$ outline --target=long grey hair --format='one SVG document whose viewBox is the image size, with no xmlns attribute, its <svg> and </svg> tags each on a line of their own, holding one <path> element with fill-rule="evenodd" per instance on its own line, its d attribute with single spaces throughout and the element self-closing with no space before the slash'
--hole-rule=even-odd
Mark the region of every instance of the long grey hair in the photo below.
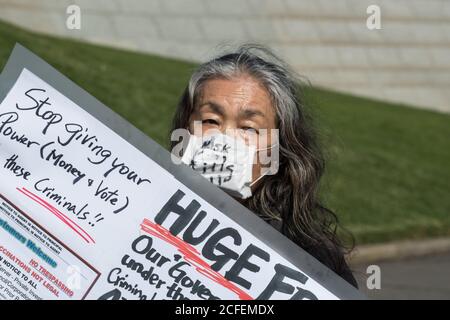
<svg viewBox="0 0 450 320">
<path fill-rule="evenodd" d="M 258 81 L 269 93 L 276 112 L 276 124 L 279 131 L 279 171 L 274 175 L 264 177 L 252 196 L 244 204 L 256 214 L 267 221 L 280 221 L 282 233 L 302 247 L 339 274 L 345 266 L 344 254 L 346 249 L 337 235 L 338 221 L 335 214 L 321 204 L 318 194 L 320 177 L 324 174 L 325 162 L 310 115 L 303 100 L 303 95 L 298 76 L 280 59 L 265 47 L 254 45 L 243 45 L 233 52 L 222 55 L 203 64 L 193 73 L 179 103 L 174 117 L 172 130 L 189 127 L 189 120 L 206 80 L 218 78 L 231 79 L 242 74 L 251 76 Z M 172 141 L 171 148 L 177 143 Z"/>
</svg>

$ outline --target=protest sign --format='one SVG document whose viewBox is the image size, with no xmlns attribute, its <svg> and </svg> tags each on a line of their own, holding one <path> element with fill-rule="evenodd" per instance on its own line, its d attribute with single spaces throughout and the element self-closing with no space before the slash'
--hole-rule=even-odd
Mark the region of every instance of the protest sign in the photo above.
<svg viewBox="0 0 450 320">
<path fill-rule="evenodd" d="M 172 163 L 168 152 L 93 97 L 22 46 L 16 45 L 0 79 L 0 299 L 204 299 L 330 299 L 363 298 L 359 292 L 307 253 L 222 191 L 185 166 Z"/>
</svg>

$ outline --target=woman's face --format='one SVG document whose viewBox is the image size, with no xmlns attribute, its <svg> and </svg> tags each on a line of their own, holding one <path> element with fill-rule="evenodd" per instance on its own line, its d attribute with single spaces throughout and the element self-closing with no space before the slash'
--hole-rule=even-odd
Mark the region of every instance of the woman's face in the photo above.
<svg viewBox="0 0 450 320">
<path fill-rule="evenodd" d="M 269 94 L 260 84 L 251 77 L 243 75 L 232 79 L 212 79 L 204 83 L 201 94 L 198 98 L 195 109 L 190 118 L 190 131 L 194 133 L 194 121 L 201 121 L 203 134 L 207 131 L 213 129 L 218 130 L 225 134 L 227 130 L 238 130 L 245 137 L 256 133 L 256 136 L 261 133 L 261 129 L 267 129 L 267 136 L 263 139 L 255 140 L 261 142 L 256 144 L 257 149 L 270 147 L 272 142 L 271 139 L 270 129 L 276 129 L 275 112 Z M 260 176 L 261 166 L 259 159 L 253 164 L 253 181 Z M 260 144 L 264 141 L 264 145 Z"/>
</svg>

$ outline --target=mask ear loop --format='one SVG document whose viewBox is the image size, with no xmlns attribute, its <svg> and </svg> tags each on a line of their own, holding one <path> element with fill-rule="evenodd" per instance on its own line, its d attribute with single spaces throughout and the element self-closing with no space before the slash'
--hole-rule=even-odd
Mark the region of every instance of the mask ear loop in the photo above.
<svg viewBox="0 0 450 320">
<path fill-rule="evenodd" d="M 270 146 L 269 147 L 256 149 L 256 153 L 257 152 L 265 150 L 271 149 L 279 144 L 278 142 Z"/>
<path fill-rule="evenodd" d="M 250 184 L 249 186 L 251 187 L 253 185 L 262 178 L 266 176 L 267 175 L 269 174 L 265 173 L 263 174 L 261 174 L 256 180 L 251 183 Z M 256 153 L 257 152 L 265 150 L 271 149 L 279 144 L 278 143 L 278 142 L 273 145 L 269 147 L 264 148 L 256 149 Z"/>
<path fill-rule="evenodd" d="M 251 183 L 250 183 L 249 187 L 251 187 L 262 178 L 266 176 L 268 174 L 263 174 L 259 176 L 256 180 Z"/>
</svg>

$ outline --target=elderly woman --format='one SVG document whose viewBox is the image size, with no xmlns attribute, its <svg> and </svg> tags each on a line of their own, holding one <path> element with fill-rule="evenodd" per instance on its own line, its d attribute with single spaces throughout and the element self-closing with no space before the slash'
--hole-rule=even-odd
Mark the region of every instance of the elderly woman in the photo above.
<svg viewBox="0 0 450 320">
<path fill-rule="evenodd" d="M 173 129 L 189 129 L 193 134 L 195 125 L 200 123 L 202 134 L 214 130 L 230 141 L 237 160 L 230 160 L 223 156 L 222 170 L 215 170 L 217 163 L 212 164 L 205 160 L 197 163 L 189 156 L 186 162 L 201 173 L 213 183 L 221 187 L 248 208 L 350 283 L 356 287 L 356 282 L 344 258 L 346 249 L 337 236 L 338 221 L 335 214 L 321 204 L 318 195 L 319 183 L 324 171 L 325 163 L 310 119 L 306 113 L 306 107 L 303 102 L 298 81 L 285 63 L 267 49 L 258 46 L 244 45 L 234 52 L 223 55 L 201 65 L 191 77 L 178 106 L 173 122 Z M 263 173 L 259 154 L 261 150 L 279 153 L 276 172 Z M 243 152 L 242 144 L 251 144 L 249 137 L 276 129 L 278 133 L 278 141 L 274 141 L 273 134 L 266 138 L 267 145 L 255 144 L 251 152 Z M 191 139 L 189 149 L 201 148 L 205 146 L 204 140 Z M 212 154 L 217 157 L 223 151 L 215 149 Z M 230 129 L 235 130 L 241 134 L 229 135 Z M 249 159 L 257 159 L 248 167 Z M 231 175 L 223 174 L 227 170 Z M 172 148 L 176 145 L 172 140 Z"/>
</svg>

